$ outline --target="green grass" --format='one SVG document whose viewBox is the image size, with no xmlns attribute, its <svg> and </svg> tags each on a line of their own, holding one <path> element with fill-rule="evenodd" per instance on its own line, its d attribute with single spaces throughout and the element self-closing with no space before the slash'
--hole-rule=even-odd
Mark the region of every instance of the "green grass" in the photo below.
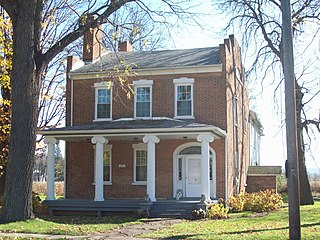
<svg viewBox="0 0 320 240">
<path fill-rule="evenodd" d="M 152 233 L 143 235 L 143 237 L 166 239 L 249 239 L 288 239 L 289 234 L 288 225 L 288 208 L 283 208 L 278 211 L 266 214 L 256 214 L 249 212 L 230 214 L 230 218 L 225 220 L 208 220 L 186 221 Z M 301 223 L 302 239 L 320 239 L 320 202 L 318 201 L 312 206 L 301 206 Z"/>
<path fill-rule="evenodd" d="M 56 216 L 52 217 L 46 216 L 45 217 L 37 218 L 33 220 L 4 224 L 0 224 L 0 232 L 19 233 L 59 234 L 72 235 L 86 235 L 92 233 L 107 232 L 110 230 L 123 226 L 139 223 L 139 220 L 133 218 L 127 217 L 105 217 L 97 218 L 99 217 L 77 216 Z"/>
</svg>

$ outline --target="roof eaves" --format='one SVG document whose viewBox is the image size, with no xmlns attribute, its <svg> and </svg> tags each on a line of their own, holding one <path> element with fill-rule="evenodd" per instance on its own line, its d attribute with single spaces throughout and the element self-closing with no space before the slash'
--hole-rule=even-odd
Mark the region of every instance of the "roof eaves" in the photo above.
<svg viewBox="0 0 320 240">
<path fill-rule="evenodd" d="M 139 76 L 150 75 L 161 75 L 178 74 L 195 73 L 222 72 L 222 65 L 220 62 L 219 64 L 209 65 L 188 66 L 178 67 L 156 68 L 134 69 L 131 73 L 135 73 Z M 109 70 L 103 70 L 105 71 L 93 72 L 71 72 L 69 73 L 69 77 L 74 80 L 92 79 L 105 78 L 108 74 L 107 78 L 110 74 Z"/>
</svg>

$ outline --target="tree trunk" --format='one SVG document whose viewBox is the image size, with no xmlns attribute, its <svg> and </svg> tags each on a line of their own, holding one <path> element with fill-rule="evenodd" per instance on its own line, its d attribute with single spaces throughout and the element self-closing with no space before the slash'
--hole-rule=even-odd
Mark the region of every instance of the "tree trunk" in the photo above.
<svg viewBox="0 0 320 240">
<path fill-rule="evenodd" d="M 300 205 L 310 205 L 314 204 L 314 202 L 308 177 L 305 161 L 305 148 L 303 134 L 303 127 L 301 123 L 301 114 L 303 106 L 302 102 L 303 96 L 303 94 L 300 87 L 296 81 L 296 98 L 297 126 L 297 138 L 298 148 L 299 170 L 300 192 Z"/>
<path fill-rule="evenodd" d="M 13 24 L 14 29 L 13 44 L 13 62 L 11 76 L 12 98 L 12 121 L 9 156 L 6 175 L 6 180 L 3 211 L 2 212 L 2 222 L 9 222 L 30 219 L 32 216 L 32 182 L 33 164 L 35 148 L 35 136 L 37 120 L 37 109 L 39 81 L 35 61 L 35 52 L 37 41 L 37 37 L 35 31 L 35 24 L 36 0 L 29 1 L 19 1 L 19 11 L 15 17 Z"/>
</svg>

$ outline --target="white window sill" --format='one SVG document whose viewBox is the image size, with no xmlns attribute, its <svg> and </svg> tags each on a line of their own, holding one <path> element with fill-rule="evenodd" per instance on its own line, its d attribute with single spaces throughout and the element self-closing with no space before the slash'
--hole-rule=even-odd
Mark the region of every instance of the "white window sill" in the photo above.
<svg viewBox="0 0 320 240">
<path fill-rule="evenodd" d="M 132 185 L 138 185 L 136 186 L 143 185 L 147 185 L 147 182 L 142 181 L 140 182 L 133 182 Z"/>
<path fill-rule="evenodd" d="M 154 118 L 150 117 L 136 117 L 133 119 L 138 120 L 151 120 Z"/>
<path fill-rule="evenodd" d="M 100 119 L 94 119 L 93 122 L 99 122 L 108 121 L 112 121 L 112 119 L 110 118 L 104 118 Z"/>
<path fill-rule="evenodd" d="M 195 117 L 193 116 L 175 116 L 174 119 L 195 119 Z"/>
</svg>

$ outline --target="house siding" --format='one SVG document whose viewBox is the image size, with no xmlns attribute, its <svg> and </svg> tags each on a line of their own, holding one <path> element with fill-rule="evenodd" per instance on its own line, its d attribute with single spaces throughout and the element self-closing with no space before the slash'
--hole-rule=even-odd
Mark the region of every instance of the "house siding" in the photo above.
<svg viewBox="0 0 320 240">
<path fill-rule="evenodd" d="M 89 141 L 85 142 L 69 142 L 67 148 L 66 185 L 67 193 L 66 197 L 70 199 L 94 199 L 94 153 L 93 144 Z M 144 198 L 146 193 L 146 186 L 142 185 L 132 185 L 133 179 L 133 157 L 134 155 L 132 145 L 142 142 L 136 141 L 110 141 L 108 144 L 112 145 L 112 185 L 104 185 L 104 192 L 105 198 Z M 182 144 L 189 142 L 197 142 L 194 140 L 161 140 L 156 146 L 156 198 L 173 198 L 173 154 L 175 149 Z M 217 198 L 224 198 L 225 173 L 224 154 L 224 140 L 216 140 L 210 145 L 216 151 L 216 176 Z M 125 165 L 124 169 L 119 167 L 120 164 Z"/>
</svg>

